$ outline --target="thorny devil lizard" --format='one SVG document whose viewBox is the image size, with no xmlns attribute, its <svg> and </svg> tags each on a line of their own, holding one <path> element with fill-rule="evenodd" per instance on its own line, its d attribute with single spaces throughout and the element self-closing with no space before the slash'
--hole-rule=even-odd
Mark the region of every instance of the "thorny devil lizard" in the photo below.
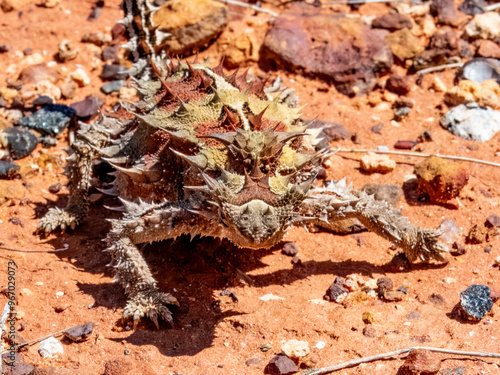
<svg viewBox="0 0 500 375">
<path fill-rule="evenodd" d="M 117 280 L 123 285 L 128 299 L 123 314 L 124 318 L 132 318 L 135 326 L 142 317 L 148 317 L 158 326 L 158 316 L 172 324 L 172 315 L 166 305 L 179 303 L 171 294 L 161 292 L 137 245 L 143 243 L 173 239 L 183 235 L 226 238 L 239 247 L 252 249 L 269 248 L 280 242 L 290 226 L 307 223 L 331 229 L 335 221 L 354 217 L 367 228 L 402 248 L 410 261 L 434 259 L 445 262 L 442 253 L 449 250 L 437 240 L 441 231 L 414 226 L 384 202 L 346 185 L 345 179 L 322 188 L 314 185 L 317 170 L 329 153 L 329 149 L 320 149 L 320 129 L 308 129 L 308 125 L 301 121 L 293 91 L 267 87 L 259 78 L 249 83 L 245 75 L 225 75 L 221 65 L 211 69 L 208 63 L 174 61 L 161 56 L 155 46 L 168 35 L 153 27 L 152 17 L 156 9 L 144 0 L 125 0 L 126 18 L 121 21 L 128 29 L 130 40 L 125 47 L 130 50 L 136 61 L 132 72 L 140 100 L 124 107 L 134 117 L 127 121 L 105 116 L 93 124 L 81 124 L 76 141 L 68 148 L 67 169 L 70 193 L 66 209 L 51 208 L 38 224 L 39 231 L 47 233 L 56 230 L 74 229 L 86 216 L 89 204 L 88 193 L 91 183 L 91 166 L 94 158 L 100 157 L 108 161 L 116 170 L 113 188 L 103 192 L 117 196 L 123 204 L 121 219 L 111 220 L 111 229 L 106 239 Z"/>
</svg>

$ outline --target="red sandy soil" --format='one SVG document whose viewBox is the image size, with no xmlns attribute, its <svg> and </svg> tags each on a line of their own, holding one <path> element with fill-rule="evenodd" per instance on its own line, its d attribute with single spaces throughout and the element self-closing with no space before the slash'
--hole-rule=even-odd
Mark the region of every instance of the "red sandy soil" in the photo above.
<svg viewBox="0 0 500 375">
<path fill-rule="evenodd" d="M 395 272 L 386 267 L 395 254 L 388 242 L 367 231 L 357 234 L 363 240 L 360 247 L 356 238 L 320 231 L 312 234 L 301 228 L 291 229 L 285 240 L 296 241 L 302 266 L 293 265 L 279 248 L 259 251 L 239 250 L 228 244 L 210 239 L 183 240 L 146 246 L 144 252 L 161 289 L 176 296 L 182 305 L 175 313 L 174 328 L 163 323 L 159 332 L 151 321 L 144 321 L 135 329 L 124 328 L 121 319 L 125 298 L 123 288 L 112 283 L 112 273 L 105 265 L 110 261 L 102 241 L 109 228 L 106 218 L 114 216 L 101 206 L 113 200 L 99 200 L 92 208 L 84 224 L 73 232 L 41 238 L 34 233 L 39 218 L 51 207 L 65 205 L 67 189 L 51 195 L 47 187 L 65 182 L 60 161 L 64 153 L 59 148 L 45 149 L 37 148 L 32 156 L 21 161 L 23 178 L 13 181 L 20 198 L 7 201 L 0 206 L 1 232 L 0 286 L 7 285 L 7 262 L 10 257 L 17 262 L 16 284 L 19 315 L 18 325 L 26 323 L 22 335 L 27 341 L 88 321 L 96 323 L 92 339 L 82 343 L 63 342 L 64 354 L 54 359 L 42 359 L 35 344 L 22 354 L 26 362 L 43 367 L 51 366 L 80 369 L 82 374 L 103 374 L 106 361 L 120 357 L 135 362 L 142 374 L 262 374 L 267 363 L 279 352 L 283 340 L 297 339 L 308 342 L 320 368 L 357 358 L 414 346 L 427 346 L 472 351 L 498 352 L 500 347 L 499 304 L 478 324 L 465 323 L 452 312 L 462 291 L 472 284 L 484 284 L 499 291 L 500 269 L 494 266 L 494 259 L 499 256 L 500 238 L 495 236 L 488 244 L 466 245 L 466 255 L 452 258 L 448 265 L 417 264 L 409 269 Z M 415 86 L 408 96 L 417 103 L 409 116 L 398 127 L 391 125 L 393 113 L 389 106 L 380 110 L 370 107 L 366 97 L 347 98 L 325 83 L 288 73 L 280 73 L 287 86 L 295 88 L 304 107 L 304 117 L 338 122 L 357 135 L 361 143 L 355 144 L 348 140 L 330 146 L 373 150 L 378 145 L 393 146 L 397 140 L 412 140 L 428 129 L 436 140 L 419 146 L 422 152 L 456 155 L 500 162 L 500 135 L 485 143 L 477 143 L 457 138 L 441 128 L 437 122 L 446 107 L 441 107 L 443 95 L 429 89 L 434 73 L 425 76 L 421 87 Z M 22 59 L 14 54 L 28 47 L 42 54 L 47 62 L 52 60 L 60 40 L 69 39 L 81 50 L 77 59 L 57 66 L 73 71 L 79 63 L 90 75 L 93 83 L 77 91 L 75 102 L 92 93 L 99 95 L 100 69 L 91 69 L 94 47 L 80 42 L 83 33 L 109 30 L 122 15 L 118 0 L 107 1 L 101 17 L 93 22 L 86 21 L 92 5 L 91 1 L 63 0 L 59 7 L 47 9 L 28 2 L 17 11 L 0 15 L 0 36 L 14 48 L 10 53 L 0 54 L 0 87 L 5 85 L 5 67 L 15 63 L 16 75 L 23 67 Z M 466 235 L 471 226 L 500 211 L 500 169 L 466 162 L 471 179 L 453 205 L 442 206 L 402 200 L 403 214 L 416 224 L 436 229 L 444 219 L 453 219 Z M 315 304 L 310 300 L 321 300 L 335 276 L 359 275 L 366 279 L 389 276 L 396 286 L 404 285 L 408 290 L 407 300 L 396 303 L 386 303 L 374 299 L 342 305 L 331 303 Z M 339 154 L 332 157 L 327 173 L 329 179 L 338 180 L 346 175 L 357 189 L 368 183 L 388 183 L 402 185 L 420 158 L 396 156 L 397 168 L 387 175 L 363 173 L 359 167 L 360 154 Z M 466 365 L 468 374 L 500 374 L 499 360 L 463 358 L 441 354 L 443 369 Z M 260 41 L 268 28 L 267 15 L 247 15 L 232 22 L 222 36 L 230 38 L 251 25 Z M 396 374 L 402 363 L 401 358 L 371 363 L 340 371 L 339 374 Z M 364 336 L 362 314 L 370 310 L 380 317 L 374 338 Z M 201 54 L 217 60 L 221 57 L 216 43 Z M 441 295 L 446 302 L 438 307 L 427 299 L 433 293 Z M 452 87 L 453 71 L 438 74 L 448 87 Z M 380 14 L 380 6 L 362 6 L 363 14 Z M 219 294 L 225 287 L 236 294 L 237 302 Z M 372 133 L 369 128 L 383 121 L 382 135 Z M 279 296 L 282 300 L 263 301 L 258 298 L 267 294 Z M 247 366 L 244 362 L 252 358 L 263 359 L 258 365 Z M 409 320 L 405 317 L 412 312 L 420 313 L 421 319 Z M 59 146 L 67 145 L 66 131 L 59 138 Z M 258 348 L 265 343 L 273 346 L 264 353 Z M 251 282 L 244 282 L 236 269 L 247 275 Z M 319 340 L 327 343 L 323 349 L 314 348 Z M 48 164 L 41 163 L 41 155 L 49 156 Z M 257 64 L 252 64 L 252 72 L 260 74 Z M 68 245 L 68 251 L 49 253 Z M 0 307 L 6 302 L 6 296 L 1 295 Z M 25 250 L 17 253 L 6 249 Z M 450 284 L 444 278 L 454 278 Z"/>
</svg>

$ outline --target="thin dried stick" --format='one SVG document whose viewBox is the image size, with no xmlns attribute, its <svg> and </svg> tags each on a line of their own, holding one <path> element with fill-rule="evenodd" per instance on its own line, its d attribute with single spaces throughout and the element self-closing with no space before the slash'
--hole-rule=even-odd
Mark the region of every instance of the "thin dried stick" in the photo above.
<svg viewBox="0 0 500 375">
<path fill-rule="evenodd" d="M 416 72 L 419 74 L 424 74 L 433 72 L 438 71 L 444 70 L 450 68 L 460 68 L 465 64 L 461 62 L 458 63 L 456 63 L 441 65 L 432 67 L 425 69 L 423 69 Z"/>
<path fill-rule="evenodd" d="M 334 366 L 315 369 L 306 370 L 301 373 L 301 375 L 320 375 L 329 373 L 349 367 L 355 366 L 362 363 L 366 363 L 402 354 L 408 353 L 414 350 L 421 349 L 436 352 L 456 355 L 471 356 L 481 357 L 500 358 L 500 354 L 496 353 L 478 352 L 471 352 L 437 348 L 423 347 L 412 347 L 390 352 L 367 357 L 360 358 L 339 364 Z"/>
<path fill-rule="evenodd" d="M 74 327 L 70 327 L 50 334 L 36 339 L 31 340 L 15 346 L 14 349 L 17 349 L 21 347 L 35 343 L 60 334 L 63 333 L 69 329 L 73 328 Z M 4 350 L 0 352 L 0 356 L 1 355 L 7 352 L 7 350 Z"/>
<path fill-rule="evenodd" d="M 389 154 L 409 156 L 422 157 L 438 156 L 439 157 L 445 159 L 464 161 L 487 165 L 496 167 L 500 167 L 500 164 L 498 163 L 491 162 L 478 159 L 456 156 L 444 155 L 438 154 L 440 153 L 434 154 L 426 154 L 414 152 L 392 151 L 367 150 L 347 149 L 342 149 L 337 151 L 341 153 L 343 152 L 356 153 L 365 153 L 372 152 L 378 154 Z"/>
<path fill-rule="evenodd" d="M 493 4 L 485 7 L 482 9 L 486 12 L 489 12 L 497 9 L 500 8 L 500 3 L 495 3 L 497 4 Z"/>
<path fill-rule="evenodd" d="M 0 250 L 5 250 L 14 252 L 29 253 L 54 253 L 68 250 L 69 249 L 69 245 L 65 244 L 63 248 L 51 250 L 24 250 L 8 248 L 6 247 L 0 246 Z"/>
<path fill-rule="evenodd" d="M 257 5 L 250 4 L 235 0 L 217 0 L 217 1 L 228 4 L 244 7 L 252 9 L 256 11 L 266 13 L 274 17 L 278 17 L 279 14 L 271 10 L 256 6 Z"/>
<path fill-rule="evenodd" d="M 324 3 L 322 3 L 323 7 L 325 5 L 346 4 L 356 4 L 375 3 L 381 3 L 392 2 L 401 1 L 399 0 L 339 0 L 337 1 L 331 1 Z"/>
</svg>

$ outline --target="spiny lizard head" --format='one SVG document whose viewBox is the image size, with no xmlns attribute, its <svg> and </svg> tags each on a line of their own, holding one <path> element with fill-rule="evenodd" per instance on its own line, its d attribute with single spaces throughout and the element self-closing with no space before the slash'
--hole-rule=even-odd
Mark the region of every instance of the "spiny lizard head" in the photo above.
<svg viewBox="0 0 500 375">
<path fill-rule="evenodd" d="M 186 196 L 195 193 L 204 197 L 203 207 L 197 213 L 208 217 L 227 227 L 231 233 L 231 240 L 238 246 L 256 248 L 270 247 L 279 241 L 294 220 L 298 206 L 305 198 L 324 153 L 317 150 L 319 129 L 309 130 L 300 120 L 300 109 L 286 106 L 281 91 L 267 90 L 259 78 L 250 83 L 244 74 L 225 75 L 220 65 L 212 70 L 207 64 L 175 62 L 168 63 L 152 64 L 154 73 L 153 79 L 136 81 L 141 100 L 128 109 L 141 121 L 168 134 L 168 149 L 187 165 L 184 173 L 201 176 L 200 185 L 186 187 Z"/>
</svg>

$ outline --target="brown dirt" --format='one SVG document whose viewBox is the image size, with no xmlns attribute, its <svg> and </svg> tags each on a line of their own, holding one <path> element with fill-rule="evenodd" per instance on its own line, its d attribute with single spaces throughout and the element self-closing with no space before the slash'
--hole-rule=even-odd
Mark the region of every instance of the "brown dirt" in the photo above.
<svg viewBox="0 0 500 375">
<path fill-rule="evenodd" d="M 325 232 L 309 233 L 301 228 L 291 229 L 285 240 L 296 241 L 302 266 L 296 266 L 277 249 L 257 251 L 239 250 L 225 243 L 209 239 L 149 245 L 144 250 L 162 290 L 173 293 L 182 304 L 175 314 L 175 327 L 170 329 L 165 323 L 158 332 L 152 323 L 145 321 L 135 330 L 124 329 L 120 321 L 125 299 L 122 288 L 112 283 L 112 274 L 106 266 L 110 258 L 102 251 L 110 215 L 101 206 L 109 201 L 98 201 L 81 227 L 71 233 L 40 238 L 33 233 L 39 219 L 49 207 L 65 205 L 67 189 L 53 195 L 47 191 L 49 186 L 65 180 L 56 161 L 64 153 L 57 149 L 39 149 L 23 161 L 23 178 L 15 181 L 18 199 L 10 199 L 0 206 L 1 233 L 0 285 L 6 286 L 7 258 L 14 258 L 18 267 L 16 276 L 18 309 L 23 312 L 18 321 L 27 325 L 21 333 L 27 341 L 88 321 L 96 322 L 95 334 L 88 342 L 64 344 L 64 354 L 57 359 L 41 359 L 34 344 L 23 355 L 26 362 L 44 367 L 51 366 L 79 369 L 85 374 L 103 374 L 106 361 L 121 358 L 131 359 L 146 375 L 148 364 L 159 374 L 262 374 L 266 363 L 279 352 L 283 340 L 297 339 L 307 341 L 318 359 L 316 366 L 326 366 L 361 357 L 413 346 L 429 346 L 462 350 L 496 352 L 500 346 L 499 303 L 480 323 L 470 324 L 458 318 L 454 311 L 460 292 L 473 283 L 484 284 L 499 291 L 500 269 L 492 266 L 499 255 L 500 237 L 492 237 L 489 244 L 466 245 L 467 254 L 452 258 L 448 265 L 415 265 L 410 269 L 395 272 L 386 266 L 395 254 L 388 242 L 366 232 L 353 236 L 340 236 Z M 303 112 L 305 117 L 338 122 L 357 135 L 361 143 L 337 142 L 332 147 L 368 149 L 381 145 L 392 147 L 397 140 L 415 140 L 425 129 L 430 131 L 436 141 L 417 146 L 422 152 L 458 155 L 500 162 L 500 135 L 485 143 L 474 143 L 457 138 L 439 127 L 438 120 L 442 112 L 443 94 L 429 90 L 434 74 L 425 76 L 421 87 L 415 86 L 408 96 L 416 103 L 410 115 L 398 127 L 391 125 L 393 113 L 389 106 L 379 109 L 370 107 L 367 97 L 349 98 L 337 93 L 334 88 L 322 82 L 287 73 L 280 73 L 287 85 L 296 89 L 302 103 L 308 103 Z M 0 55 L 0 86 L 5 86 L 5 67 L 14 64 L 18 75 L 24 64 L 14 53 L 30 47 L 51 61 L 60 40 L 71 39 L 81 52 L 76 59 L 57 66 L 72 71 L 80 63 L 90 74 L 93 83 L 79 90 L 73 102 L 100 91 L 99 68 L 91 70 L 94 47 L 78 42 L 84 33 L 108 30 L 121 17 L 120 0 L 107 1 L 101 17 L 92 23 L 86 20 L 92 5 L 91 1 L 63 0 L 60 6 L 50 9 L 24 3 L 17 11 L 1 15 L 0 43 L 9 42 L 14 51 Z M 402 203 L 403 212 L 413 223 L 433 228 L 446 219 L 453 219 L 466 235 L 470 227 L 494 213 L 500 214 L 500 169 L 467 162 L 471 179 L 453 205 L 442 206 L 415 202 L 410 193 Z M 344 306 L 333 303 L 315 304 L 311 300 L 320 300 L 335 277 L 356 274 L 366 278 L 390 277 L 396 286 L 405 285 L 409 291 L 407 299 L 397 303 L 385 303 L 378 300 L 352 302 Z M 389 183 L 403 185 L 406 176 L 413 173 L 413 165 L 422 159 L 411 157 L 393 157 L 399 164 L 391 174 L 364 174 L 359 168 L 360 153 L 332 157 L 327 177 L 336 180 L 347 175 L 357 189 L 368 183 Z M 441 355 L 443 369 L 467 365 L 467 374 L 499 374 L 498 360 L 461 359 L 455 356 Z M 268 28 L 265 14 L 234 19 L 222 37 L 231 38 L 251 27 L 260 41 Z M 396 374 L 402 359 L 376 362 L 337 372 L 341 374 Z M 369 310 L 381 318 L 370 331 L 371 337 L 364 336 L 362 314 Z M 217 61 L 221 56 L 216 43 L 201 54 Z M 372 7 L 362 6 L 360 12 L 365 15 L 382 15 L 380 4 Z M 453 71 L 438 74 L 448 87 L 452 87 Z M 428 301 L 431 294 L 440 294 L 445 302 L 440 305 Z M 258 298 L 271 293 L 284 299 L 264 302 Z M 238 301 L 219 294 L 225 287 L 234 292 Z M 382 135 L 372 133 L 369 128 L 383 121 Z M 259 364 L 248 366 L 244 362 L 252 358 L 263 359 Z M 412 312 L 419 312 L 421 319 L 409 320 L 405 317 Z M 243 283 L 237 269 L 245 273 L 252 282 Z M 262 344 L 271 344 L 273 348 L 265 353 L 258 349 Z M 59 136 L 59 147 L 67 144 L 67 134 Z M 69 250 L 55 253 L 43 253 L 66 246 Z M 324 349 L 314 348 L 319 340 L 327 343 Z M 261 74 L 256 64 L 250 64 L 251 72 Z M 393 71 L 403 75 L 405 70 L 395 67 Z M 6 296 L 1 295 L 0 307 L 6 302 Z M 55 312 L 56 308 L 67 307 L 61 312 Z M 491 244 L 490 253 L 483 251 Z M 17 253 L 6 249 L 25 250 Z"/>
</svg>

